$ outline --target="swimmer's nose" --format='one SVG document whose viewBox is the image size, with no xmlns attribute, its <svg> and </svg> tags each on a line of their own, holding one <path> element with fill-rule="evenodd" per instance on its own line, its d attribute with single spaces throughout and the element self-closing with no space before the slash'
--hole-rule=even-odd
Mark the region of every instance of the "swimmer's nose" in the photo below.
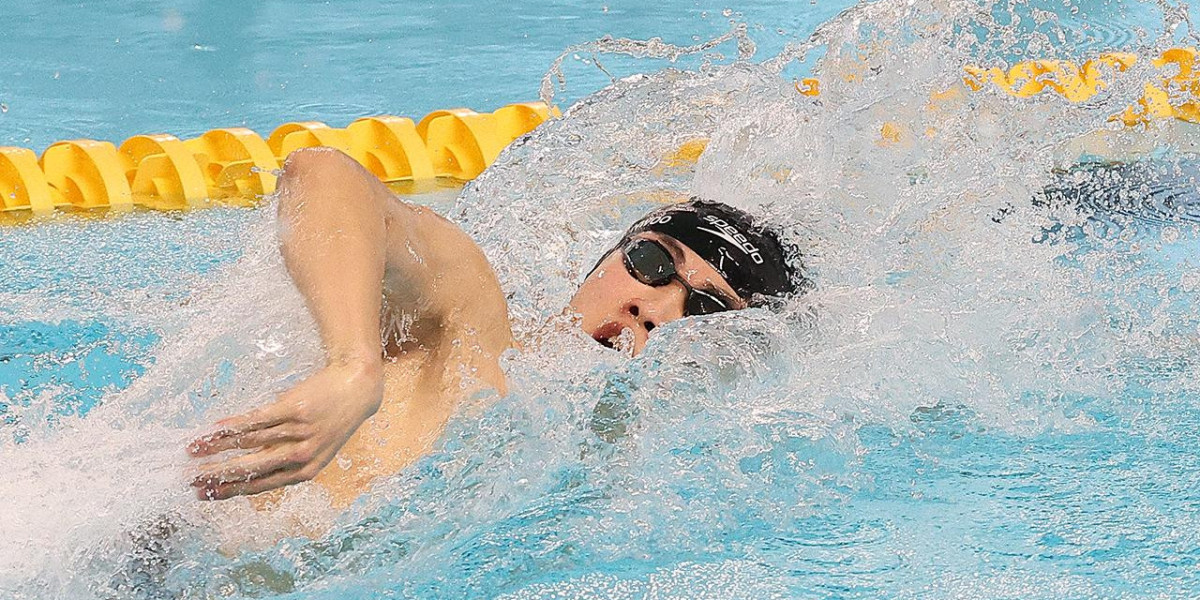
<svg viewBox="0 0 1200 600">
<path fill-rule="evenodd" d="M 639 304 L 640 303 L 636 300 L 629 303 L 626 308 L 626 312 L 633 317 L 634 322 L 640 324 L 648 333 L 656 325 L 644 319 L 645 309 Z"/>
<path fill-rule="evenodd" d="M 668 312 L 650 301 L 639 299 L 635 299 L 628 304 L 626 308 L 629 315 L 632 316 L 634 321 L 641 325 L 647 335 L 660 325 L 673 319 Z"/>
</svg>

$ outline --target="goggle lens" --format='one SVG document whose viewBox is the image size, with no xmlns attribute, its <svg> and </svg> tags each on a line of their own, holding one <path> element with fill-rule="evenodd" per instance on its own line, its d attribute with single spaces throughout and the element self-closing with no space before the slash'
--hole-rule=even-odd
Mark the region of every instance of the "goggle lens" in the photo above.
<svg viewBox="0 0 1200 600">
<path fill-rule="evenodd" d="M 668 284 L 678 275 L 673 259 L 667 250 L 659 244 L 648 240 L 638 239 L 625 246 L 625 263 L 631 275 L 644 284 L 654 287 L 660 287 Z"/>
<path fill-rule="evenodd" d="M 703 291 L 692 289 L 685 300 L 685 315 L 694 316 L 711 314 L 726 311 L 731 309 L 722 300 Z"/>
<path fill-rule="evenodd" d="M 666 286 L 673 280 L 679 280 L 687 292 L 684 305 L 684 316 L 700 316 L 730 310 L 728 304 L 718 297 L 705 291 L 692 288 L 678 273 L 674 260 L 667 249 L 657 242 L 646 239 L 636 239 L 625 245 L 623 249 L 624 263 L 629 274 L 644 284 L 654 287 Z"/>
</svg>

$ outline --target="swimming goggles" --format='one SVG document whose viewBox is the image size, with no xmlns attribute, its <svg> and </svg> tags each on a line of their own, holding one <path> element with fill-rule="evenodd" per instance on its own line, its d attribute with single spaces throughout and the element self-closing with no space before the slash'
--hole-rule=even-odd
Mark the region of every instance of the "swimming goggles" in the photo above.
<svg viewBox="0 0 1200 600">
<path fill-rule="evenodd" d="M 622 246 L 623 261 L 628 273 L 643 284 L 655 287 L 665 286 L 674 281 L 680 282 L 687 292 L 684 305 L 684 316 L 706 315 L 733 309 L 726 300 L 710 292 L 691 287 L 679 273 L 673 258 L 667 248 L 653 240 L 640 238 L 629 241 Z"/>
</svg>

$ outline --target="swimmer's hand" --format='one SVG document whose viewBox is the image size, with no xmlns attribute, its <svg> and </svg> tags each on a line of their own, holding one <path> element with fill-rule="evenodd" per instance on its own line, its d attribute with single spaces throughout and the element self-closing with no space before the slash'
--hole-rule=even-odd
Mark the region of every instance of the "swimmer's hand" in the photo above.
<svg viewBox="0 0 1200 600">
<path fill-rule="evenodd" d="M 219 421 L 218 430 L 195 440 L 187 448 L 193 457 L 209 456 L 235 449 L 252 449 L 251 453 L 206 465 L 192 483 L 200 500 L 221 500 L 240 495 L 251 495 L 312 479 L 330 462 L 359 426 L 379 409 L 383 391 L 381 364 L 354 364 L 327 366 L 283 394 L 273 403 L 244 414 Z"/>
</svg>

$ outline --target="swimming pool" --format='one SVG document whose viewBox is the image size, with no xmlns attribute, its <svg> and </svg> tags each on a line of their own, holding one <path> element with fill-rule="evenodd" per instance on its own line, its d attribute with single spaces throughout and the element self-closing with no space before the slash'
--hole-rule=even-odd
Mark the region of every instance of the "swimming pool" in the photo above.
<svg viewBox="0 0 1200 600">
<path fill-rule="evenodd" d="M 1183 598 L 1200 589 L 1196 449 L 1197 232 L 1189 224 L 1093 219 L 1028 204 L 1054 164 L 1053 142 L 1099 129 L 1125 98 L 1120 91 L 1084 107 L 985 94 L 923 113 L 931 92 L 957 81 L 957 65 L 933 17 L 949 14 L 983 28 L 955 3 L 921 8 L 886 3 L 855 26 L 836 31 L 854 51 L 820 65 L 830 85 L 819 102 L 797 98 L 788 81 L 752 64 L 658 73 L 662 63 L 601 59 L 611 70 L 647 71 L 599 94 L 510 151 L 460 198 L 423 199 L 462 222 L 487 250 L 511 296 L 518 328 L 537 350 L 508 360 L 514 393 L 463 408 L 433 456 L 378 488 L 345 515 L 300 513 L 333 533 L 222 552 L 230 534 L 269 539 L 273 531 L 236 503 L 198 508 L 188 500 L 180 448 L 196 427 L 278 390 L 318 361 L 312 329 L 273 252 L 270 211 L 227 209 L 94 220 L 68 218 L 0 232 L 5 287 L 0 292 L 0 390 L 5 396 L 0 452 L 9 476 L 1 484 L 0 589 L 9 597 L 176 597 Z M 85 32 L 65 30 L 35 7 L 14 7 L 7 17 L 28 27 L 0 48 L 13 79 L 0 120 L 4 142 L 35 147 L 80 134 L 113 139 L 157 129 L 185 135 L 222 124 L 267 128 L 285 119 L 320 118 L 337 124 L 374 111 L 412 115 L 459 102 L 482 110 L 531 97 L 548 63 L 566 45 L 608 33 L 689 43 L 729 29 L 723 6 L 562 5 L 498 15 L 452 3 L 426 6 L 335 3 L 182 4 L 159 12 L 115 2 L 100 16 L 63 4 L 59 19 L 95 21 Z M 553 317 L 587 264 L 634 215 L 667 193 L 736 197 L 790 215 L 800 228 L 820 290 L 780 318 L 760 311 L 668 325 L 643 356 L 630 362 L 556 327 Z M 844 7 L 760 2 L 738 8 L 765 59 Z M 1093 6 L 1096 37 L 1064 44 L 1072 52 L 1135 41 L 1126 18 L 1156 32 L 1156 11 L 1138 3 Z M 696 168 L 665 165 L 670 149 L 699 136 L 713 139 Z M 563 101 L 582 97 L 609 81 L 590 67 L 574 65 Z M 878 130 L 885 118 L 936 134 L 880 144 Z M 1180 158 L 1165 133 L 1154 132 L 1168 167 Z M 616 418 L 627 432 L 612 436 L 602 421 Z M 170 535 L 136 538 L 166 521 Z M 513 45 L 529 53 L 509 63 Z"/>
</svg>

